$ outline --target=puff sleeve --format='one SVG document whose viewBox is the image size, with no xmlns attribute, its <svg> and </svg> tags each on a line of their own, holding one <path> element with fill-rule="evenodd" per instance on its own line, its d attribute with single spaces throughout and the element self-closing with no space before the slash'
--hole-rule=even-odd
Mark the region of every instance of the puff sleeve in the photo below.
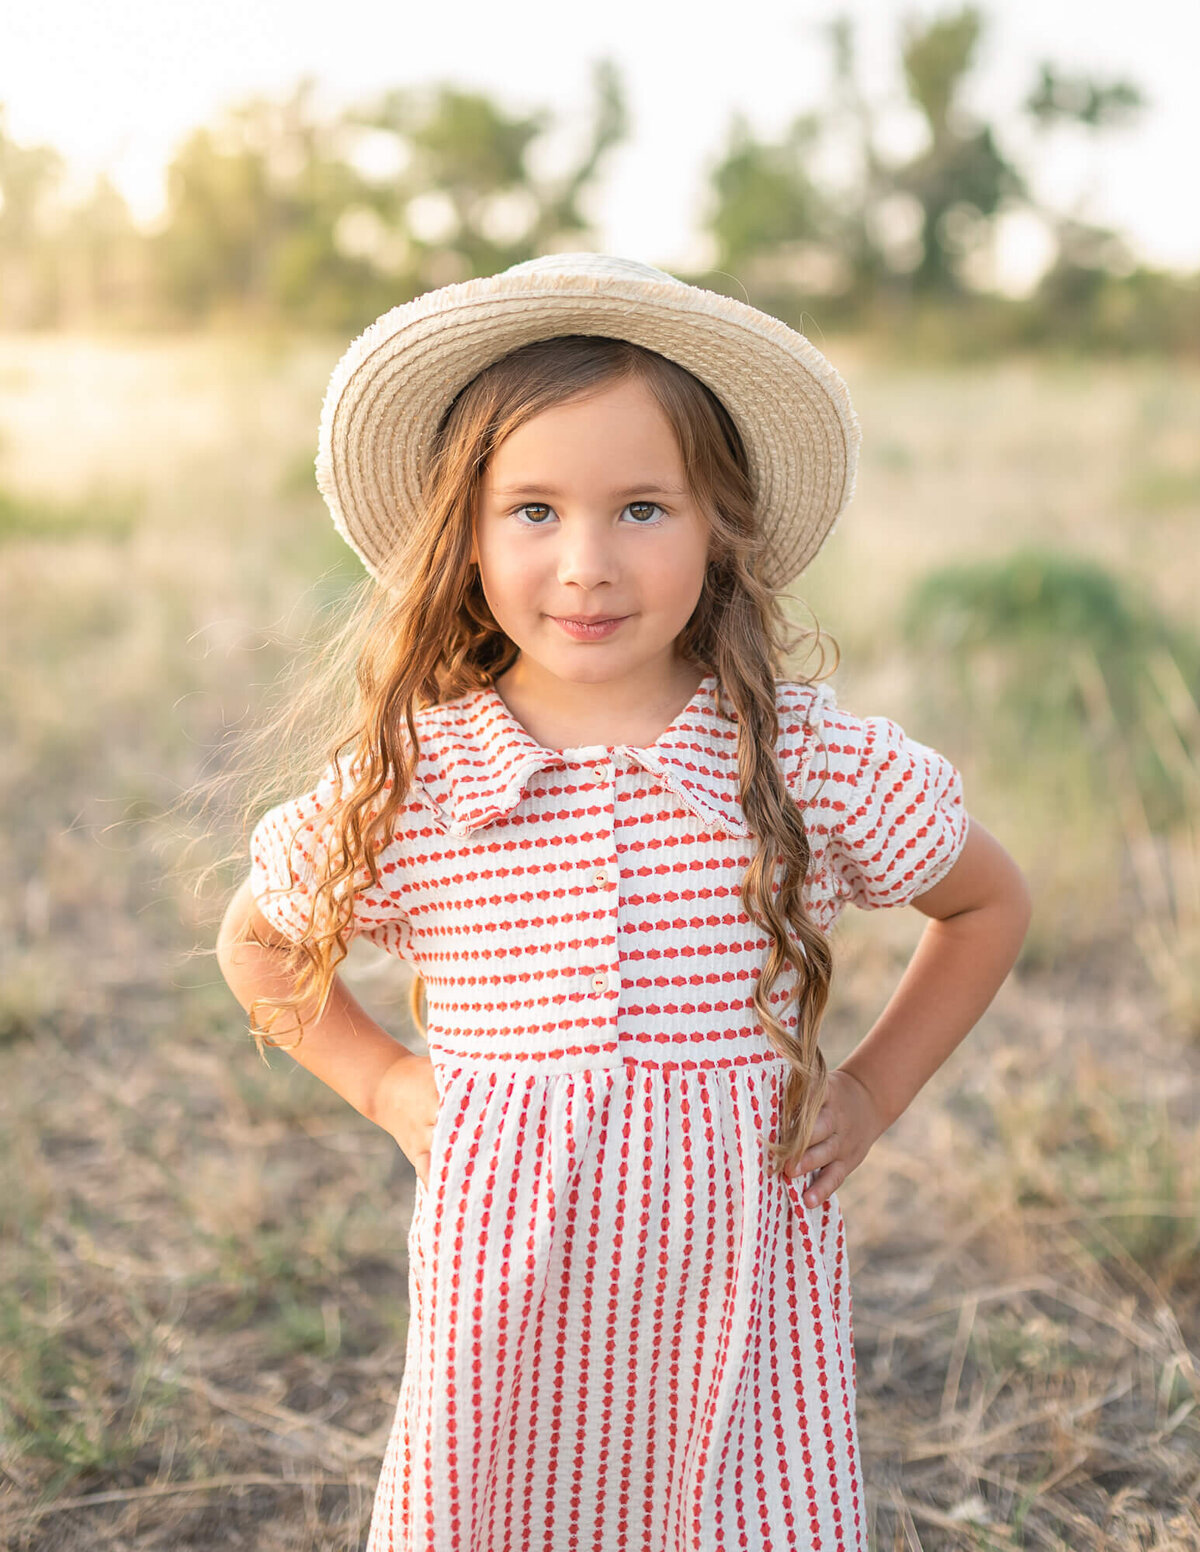
<svg viewBox="0 0 1200 1552">
<path fill-rule="evenodd" d="M 343 774 L 331 764 L 312 790 L 270 808 L 257 823 L 250 837 L 250 888 L 260 912 L 279 933 L 296 943 L 307 928 L 317 883 L 324 873 L 333 826 L 325 817 L 342 790 Z M 387 852 L 380 856 L 381 871 L 380 884 L 372 887 L 364 869 L 361 886 L 355 890 L 351 938 L 364 937 L 387 950 L 407 957 L 411 929 L 399 895 L 390 884 L 397 870 L 387 865 Z"/>
<path fill-rule="evenodd" d="M 812 742 L 805 764 L 803 787 L 823 839 L 827 886 L 837 901 L 868 909 L 906 905 L 944 878 L 958 858 L 966 839 L 969 824 L 960 773 L 946 756 L 907 735 L 895 721 L 883 716 L 858 717 L 838 706 L 831 686 L 823 685 L 813 699 L 809 715 Z"/>
</svg>

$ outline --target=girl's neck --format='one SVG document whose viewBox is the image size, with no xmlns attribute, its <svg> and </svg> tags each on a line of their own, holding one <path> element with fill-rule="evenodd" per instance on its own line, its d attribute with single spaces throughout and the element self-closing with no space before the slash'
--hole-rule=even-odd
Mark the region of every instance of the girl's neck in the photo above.
<svg viewBox="0 0 1200 1552">
<path fill-rule="evenodd" d="M 509 710 L 537 742 L 550 749 L 625 745 L 642 748 L 654 743 L 690 702 L 706 675 L 703 668 L 678 658 L 649 674 L 596 683 L 583 683 L 559 680 L 521 658 L 495 681 L 495 687 Z"/>
</svg>

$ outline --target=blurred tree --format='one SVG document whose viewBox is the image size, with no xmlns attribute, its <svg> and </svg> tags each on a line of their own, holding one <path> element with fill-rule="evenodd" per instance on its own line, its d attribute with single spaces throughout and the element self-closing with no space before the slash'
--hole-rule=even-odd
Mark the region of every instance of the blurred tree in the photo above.
<svg viewBox="0 0 1200 1552">
<path fill-rule="evenodd" d="M 1052 63 L 1043 61 L 1039 67 L 1038 82 L 1025 100 L 1025 109 L 1045 128 L 1063 122 L 1074 122 L 1092 129 L 1103 129 L 1126 124 L 1147 105 L 1144 95 L 1134 83 L 1123 79 L 1103 83 L 1089 76 L 1064 74 Z"/>
<path fill-rule="evenodd" d="M 822 296 L 826 320 L 863 319 L 877 306 L 920 301 L 927 314 L 987 287 L 987 254 L 1001 214 L 1022 209 L 1038 213 L 1056 241 L 1059 257 L 1047 281 L 1047 296 L 1072 305 L 1070 330 L 1084 329 L 1089 308 L 1113 305 L 1104 282 L 1132 265 L 1116 234 L 1084 221 L 1078 212 L 1048 211 L 1031 191 L 1027 177 L 999 145 L 995 128 L 967 113 L 963 98 L 985 34 L 981 9 L 968 5 L 930 19 L 909 18 L 900 29 L 899 60 L 905 95 L 922 122 L 925 144 L 905 162 L 886 156 L 881 110 L 862 89 L 854 23 L 843 13 L 824 28 L 833 66 L 829 100 L 796 120 L 778 141 L 757 139 L 742 116 L 735 117 L 711 176 L 711 198 L 705 226 L 713 241 L 714 267 L 754 290 L 757 302 L 798 323 L 811 296 Z M 1072 122 L 1095 134 L 1127 121 L 1143 105 L 1140 91 L 1128 80 L 1101 82 L 1044 64 L 1024 106 L 1044 131 Z M 1036 317 L 1014 314 L 1014 326 L 1037 332 Z M 849 171 L 832 177 L 817 170 L 849 163 Z M 1191 316 L 1190 298 L 1180 297 L 1180 308 Z"/>
<path fill-rule="evenodd" d="M 313 80 L 307 77 L 283 104 L 256 98 L 230 114 L 222 125 L 193 132 L 170 165 L 167 221 L 155 240 L 163 293 L 172 308 L 195 320 L 225 311 L 340 328 L 363 326 L 385 309 L 434 286 L 503 268 L 589 228 L 580 206 L 605 152 L 625 134 L 625 117 L 615 68 L 604 62 L 595 68 L 596 102 L 587 146 L 573 165 L 559 178 L 536 177 L 529 167 L 530 150 L 551 125 L 547 112 L 511 116 L 484 95 L 447 86 L 389 91 L 377 102 L 322 122 L 312 107 Z M 363 158 L 363 141 L 373 141 L 372 156 Z"/>
<path fill-rule="evenodd" d="M 55 322 L 60 326 L 89 325 L 100 319 L 110 324 L 135 325 L 144 310 L 144 300 L 151 281 L 147 248 L 124 199 L 107 174 L 98 176 L 86 198 L 66 212 L 54 249 L 53 260 L 57 283 L 58 305 Z"/>
<path fill-rule="evenodd" d="M 627 134 L 627 120 L 618 74 L 612 62 L 602 61 L 593 68 L 594 103 L 585 143 L 575 163 L 557 176 L 536 173 L 530 166 L 532 152 L 553 125 L 546 110 L 512 116 L 483 94 L 449 86 L 391 91 L 375 104 L 349 115 L 346 123 L 391 139 L 398 172 L 376 183 L 366 201 L 377 221 L 359 221 L 360 242 L 391 274 L 397 302 L 437 285 L 492 273 L 587 234 L 592 227 L 581 207 L 597 176 L 604 156 Z"/>
<path fill-rule="evenodd" d="M 804 240 L 824 240 L 830 233 L 830 213 L 827 202 L 808 173 L 807 159 L 821 132 L 820 117 L 808 114 L 795 120 L 778 144 L 764 144 L 754 138 L 744 117 L 738 114 L 731 123 L 727 151 L 712 173 L 711 186 L 715 206 L 709 227 L 716 243 L 717 267 L 742 270 L 747 265 L 758 264 Z"/>
<path fill-rule="evenodd" d="M 195 321 L 228 312 L 265 319 L 283 314 L 316 325 L 342 326 L 354 316 L 353 292 L 373 279 L 369 265 L 338 250 L 333 235 L 338 216 L 360 191 L 362 178 L 340 158 L 333 129 L 319 121 L 312 108 L 313 78 L 305 78 L 282 103 L 256 98 L 230 112 L 220 126 L 196 130 L 185 141 L 169 167 L 167 217 L 153 241 L 162 293 L 169 307 Z"/>
<path fill-rule="evenodd" d="M 787 308 L 788 299 L 770 293 L 791 281 L 793 315 L 798 291 L 844 296 L 843 310 L 857 310 L 881 291 L 919 291 L 949 298 L 964 290 L 963 259 L 986 238 L 989 223 L 1004 201 L 1023 194 L 1022 178 L 999 151 L 991 127 L 974 123 L 961 108 L 961 91 L 975 59 L 982 30 L 981 13 L 969 6 L 948 17 L 906 24 L 900 48 L 906 92 L 925 123 L 927 147 L 905 164 L 892 163 L 880 152 L 879 114 L 860 86 L 854 23 L 842 14 L 826 28 L 833 69 L 832 95 L 825 107 L 797 119 L 779 143 L 756 141 L 742 118 L 733 123 L 726 151 L 714 169 L 708 230 L 715 240 L 718 267 L 733 269 L 768 304 Z M 830 144 L 849 151 L 855 166 L 839 188 L 821 188 L 811 171 Z"/>
<path fill-rule="evenodd" d="M 837 241 L 849 264 L 855 301 L 874 292 L 892 270 L 873 227 L 873 214 L 892 191 L 891 172 L 877 149 L 877 115 L 859 82 L 854 26 L 845 14 L 836 16 L 826 29 L 833 62 L 833 96 L 827 119 L 831 136 L 844 138 L 852 149 L 855 166 L 853 181 L 837 204 L 840 214 Z"/>
<path fill-rule="evenodd" d="M 52 265 L 48 262 L 51 243 L 49 208 L 66 168 L 60 153 L 47 146 L 21 146 L 7 133 L 3 110 L 0 106 L 0 323 L 7 327 L 25 328 L 53 321 L 57 302 Z"/>
<path fill-rule="evenodd" d="M 1030 197 L 1030 202 L 1053 235 L 1057 254 L 1039 284 L 1038 303 L 1052 333 L 1074 337 L 1087 332 L 1100 313 L 1114 273 L 1132 274 L 1137 266 L 1131 251 L 1117 231 L 1087 219 L 1079 208 L 1064 212 Z M 1123 78 L 1104 82 L 1086 75 L 1066 75 L 1047 61 L 1039 66 L 1038 79 L 1022 106 L 1045 138 L 1059 129 L 1078 129 L 1092 137 L 1130 123 L 1147 105 L 1137 85 Z"/>
<path fill-rule="evenodd" d="M 1024 197 L 1024 181 L 997 148 L 991 126 L 975 124 L 961 108 L 961 90 L 975 60 L 984 22 L 978 9 L 969 5 L 954 14 L 922 24 L 910 19 L 905 25 L 901 49 L 904 78 L 910 98 L 923 115 L 930 138 L 926 150 L 893 172 L 896 189 L 913 197 L 920 207 L 920 259 L 911 276 L 914 289 L 950 295 L 963 290 L 962 265 L 964 256 L 986 239 L 986 224 L 1006 198 Z"/>
</svg>

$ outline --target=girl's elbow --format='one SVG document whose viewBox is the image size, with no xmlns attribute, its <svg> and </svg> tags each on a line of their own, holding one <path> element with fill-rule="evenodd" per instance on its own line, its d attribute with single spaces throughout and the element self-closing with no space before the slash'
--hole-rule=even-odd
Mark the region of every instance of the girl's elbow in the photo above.
<svg viewBox="0 0 1200 1552">
<path fill-rule="evenodd" d="M 249 943 L 258 948 L 293 948 L 292 940 L 272 925 L 262 913 L 247 878 L 230 901 L 217 929 L 217 965 L 222 961 L 222 954 L 228 957 Z"/>
<path fill-rule="evenodd" d="M 227 903 L 217 933 L 215 946 L 218 963 L 224 971 L 229 960 L 238 945 L 247 939 L 246 927 L 247 923 L 245 904 L 246 885 L 242 884 Z"/>
<path fill-rule="evenodd" d="M 1027 926 L 1032 914 L 1032 893 L 1024 874 L 1009 852 L 973 817 L 964 842 L 955 863 L 940 881 L 912 902 L 924 914 L 945 921 L 953 918 L 978 920 L 981 911 L 994 921 L 1000 915 Z"/>
<path fill-rule="evenodd" d="M 1033 917 L 1034 901 L 1033 892 L 1025 872 L 1011 855 L 1001 848 L 997 848 L 998 853 L 988 890 L 980 905 L 992 913 L 994 920 L 1001 917 L 1009 924 L 1018 942 L 1022 942 Z"/>
<path fill-rule="evenodd" d="M 1020 939 L 1023 940 L 1032 921 L 1034 909 L 1034 897 L 1027 877 L 1022 869 L 1014 861 L 1012 865 L 1013 875 L 1008 898 L 1009 907 L 1020 930 Z"/>
<path fill-rule="evenodd" d="M 260 949 L 266 947 L 289 947 L 289 942 L 262 915 L 247 878 L 229 901 L 218 930 L 215 947 L 218 964 L 228 980 L 230 969 L 238 963 L 239 951 L 250 945 Z"/>
</svg>

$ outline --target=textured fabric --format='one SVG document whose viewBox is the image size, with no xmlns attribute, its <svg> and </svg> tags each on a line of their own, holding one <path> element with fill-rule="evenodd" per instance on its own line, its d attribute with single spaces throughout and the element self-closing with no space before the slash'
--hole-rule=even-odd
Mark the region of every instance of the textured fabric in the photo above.
<svg viewBox="0 0 1200 1552">
<path fill-rule="evenodd" d="M 381 885 L 355 894 L 356 930 L 412 963 L 428 984 L 428 1044 L 441 1100 L 433 1136 L 428 1190 L 419 1180 L 408 1239 L 410 1322 L 402 1384 L 375 1502 L 368 1552 L 865 1552 L 867 1538 L 855 1420 L 855 1370 L 846 1236 L 837 1194 L 816 1209 L 801 1200 L 810 1178 L 769 1176 L 765 1144 L 776 1135 L 785 1068 L 755 1017 L 751 998 L 768 940 L 742 910 L 738 888 L 754 847 L 739 801 L 735 725 L 717 713 L 711 676 L 653 746 L 548 750 L 533 741 L 491 687 L 420 714 L 417 776 L 381 861 Z M 804 817 L 813 857 L 805 891 L 813 921 L 828 930 L 847 901 L 866 907 L 904 905 L 946 875 L 968 828 L 958 771 L 886 718 L 857 718 L 838 708 L 831 687 L 780 684 L 779 765 Z M 302 929 L 322 819 L 340 777 L 331 768 L 320 787 L 267 813 L 252 837 L 253 888 L 265 915 L 291 938 Z"/>
</svg>

